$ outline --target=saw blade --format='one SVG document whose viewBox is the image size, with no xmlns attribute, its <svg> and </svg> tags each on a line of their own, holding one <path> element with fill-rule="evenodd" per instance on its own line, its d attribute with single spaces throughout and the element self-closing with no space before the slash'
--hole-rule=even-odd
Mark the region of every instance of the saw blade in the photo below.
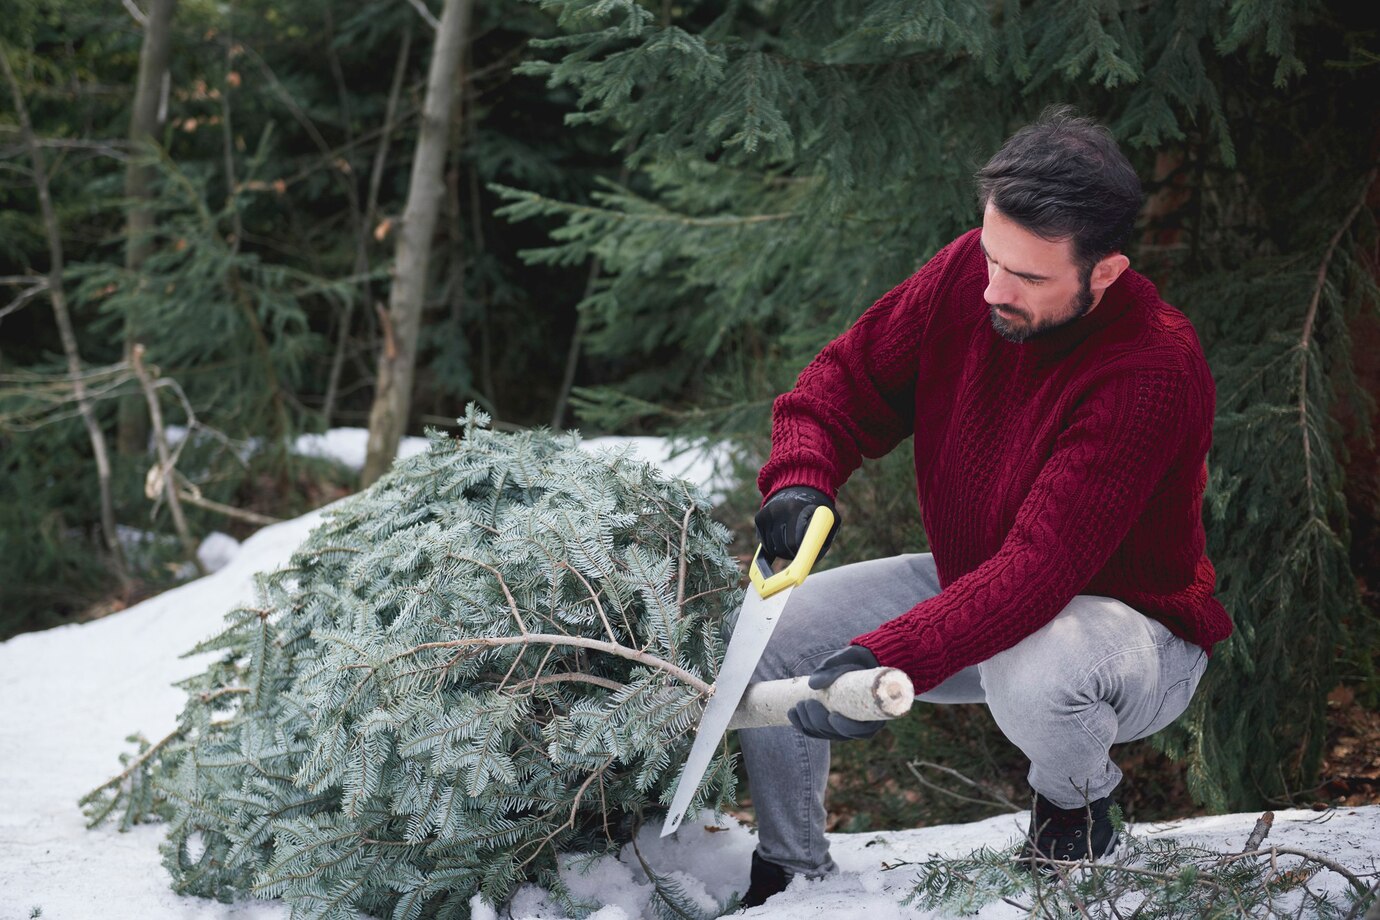
<svg viewBox="0 0 1380 920">
<path fill-rule="evenodd" d="M 672 803 L 661 833 L 663 837 L 673 833 L 680 825 L 745 690 L 793 589 L 785 589 L 764 600 L 754 587 L 749 587 L 711 697 L 703 713 L 695 740 L 680 777 Z"/>
</svg>

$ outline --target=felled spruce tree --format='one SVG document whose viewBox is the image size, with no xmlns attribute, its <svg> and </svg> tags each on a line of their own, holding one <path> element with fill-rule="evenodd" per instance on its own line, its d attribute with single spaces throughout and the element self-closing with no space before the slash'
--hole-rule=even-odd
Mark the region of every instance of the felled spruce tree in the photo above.
<svg viewBox="0 0 1380 920">
<path fill-rule="evenodd" d="M 722 613 L 736 608 L 737 569 L 725 549 L 729 536 L 696 488 L 622 455 L 588 455 L 573 436 L 493 433 L 482 414 L 471 408 L 460 440 L 433 434 L 428 452 L 400 463 L 376 485 L 334 508 L 283 569 L 258 577 L 258 602 L 231 612 L 227 630 L 193 650 L 225 652 L 208 670 L 184 683 L 190 698 L 173 734 L 142 752 L 121 775 L 84 799 L 94 823 L 123 808 L 126 823 L 157 816 L 169 822 L 164 857 L 176 891 L 225 899 L 249 894 L 286 899 L 295 918 L 356 917 L 356 909 L 394 918 L 467 917 L 475 893 L 498 905 L 524 880 L 562 892 L 556 869 L 558 852 L 600 852 L 620 845 L 669 798 L 722 651 Z M 732 765 L 721 755 L 702 784 L 697 805 L 721 808 L 733 795 Z"/>
</svg>

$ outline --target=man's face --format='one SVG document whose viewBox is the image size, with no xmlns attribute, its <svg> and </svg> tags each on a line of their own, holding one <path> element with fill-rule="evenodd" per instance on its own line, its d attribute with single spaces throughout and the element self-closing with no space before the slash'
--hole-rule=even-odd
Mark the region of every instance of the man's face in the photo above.
<svg viewBox="0 0 1380 920">
<path fill-rule="evenodd" d="M 993 327 L 1003 338 L 1016 343 L 1067 324 L 1083 316 L 1095 306 L 1106 286 L 1102 283 L 1095 292 L 1091 283 L 1095 269 L 1081 272 L 1074 258 L 1072 240 L 1049 241 L 1033 233 L 1008 218 L 989 202 L 985 210 L 981 235 L 981 244 L 986 260 L 988 283 L 983 295 L 990 308 Z"/>
</svg>

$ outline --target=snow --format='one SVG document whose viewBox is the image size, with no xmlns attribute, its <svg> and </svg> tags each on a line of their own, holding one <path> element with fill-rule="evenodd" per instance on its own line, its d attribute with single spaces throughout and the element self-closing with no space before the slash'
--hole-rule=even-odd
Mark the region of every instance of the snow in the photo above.
<svg viewBox="0 0 1380 920">
<path fill-rule="evenodd" d="M 240 548 L 240 542 L 229 535 L 219 532 L 213 532 L 203 539 L 198 549 L 198 558 L 207 572 L 212 573 L 218 571 L 228 565 L 238 553 Z"/>
<path fill-rule="evenodd" d="M 131 748 L 124 738 L 135 730 L 156 741 L 173 728 L 184 697 L 172 684 L 203 669 L 212 656 L 178 657 L 197 642 L 218 631 L 225 612 L 253 597 L 253 574 L 280 566 L 322 517 L 319 511 L 261 530 L 238 546 L 224 534 L 208 537 L 202 556 L 212 573 L 102 620 L 21 635 L 0 644 L 0 897 L 0 920 L 27 918 L 35 908 L 52 920 L 175 918 L 182 920 L 286 920 L 289 910 L 281 901 L 243 901 L 230 905 L 172 894 L 158 851 L 164 830 L 155 824 L 122 833 L 110 824 L 89 832 L 75 801 L 118 771 L 118 755 Z M 836 920 L 922 920 L 936 915 L 902 904 L 916 876 L 915 868 L 884 869 L 897 861 L 918 862 L 933 854 L 960 855 L 982 846 L 1007 846 L 1023 833 L 1028 815 L 1016 813 L 962 825 L 830 837 L 840 873 L 817 882 L 797 878 L 785 892 L 742 916 L 751 920 L 826 917 Z M 705 813 L 663 841 L 656 827 L 644 828 L 636 844 L 643 860 L 707 906 L 745 890 L 754 837 L 749 827 Z M 1278 811 L 1268 843 L 1319 852 L 1355 870 L 1373 871 L 1380 858 L 1380 805 L 1324 812 Z M 616 859 L 566 859 L 562 873 L 573 893 L 592 907 L 591 920 L 636 920 L 647 915 L 650 886 L 631 843 Z M 1258 815 L 1240 814 L 1134 826 L 1133 834 L 1172 837 L 1225 852 L 1240 850 Z M 625 447 L 717 489 L 715 457 L 706 451 L 673 457 L 664 441 L 641 439 L 592 439 L 590 449 Z M 527 885 L 498 910 L 476 897 L 472 904 L 475 920 L 565 918 L 544 890 Z M 321 436 L 314 448 L 348 462 L 362 459 L 359 434 L 346 430 Z M 1017 908 L 997 902 L 975 915 L 990 920 L 1025 916 Z M 1313 883 L 1314 890 L 1343 891 L 1342 879 L 1326 872 Z M 424 439 L 408 439 L 404 453 L 425 449 Z"/>
</svg>

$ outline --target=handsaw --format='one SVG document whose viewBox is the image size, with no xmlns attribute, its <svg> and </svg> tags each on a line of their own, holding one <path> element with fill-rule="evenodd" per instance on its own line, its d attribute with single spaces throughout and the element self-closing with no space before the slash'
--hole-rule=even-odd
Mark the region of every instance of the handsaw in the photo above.
<svg viewBox="0 0 1380 920">
<path fill-rule="evenodd" d="M 814 510 L 800 549 L 791 564 L 779 573 L 773 573 L 771 565 L 775 558 L 766 555 L 760 543 L 749 568 L 750 584 L 710 698 L 702 715 L 691 751 L 682 770 L 661 836 L 673 834 L 680 825 L 744 692 L 793 589 L 804 581 L 815 562 L 834 523 L 834 515 L 828 507 L 819 506 Z"/>
</svg>

